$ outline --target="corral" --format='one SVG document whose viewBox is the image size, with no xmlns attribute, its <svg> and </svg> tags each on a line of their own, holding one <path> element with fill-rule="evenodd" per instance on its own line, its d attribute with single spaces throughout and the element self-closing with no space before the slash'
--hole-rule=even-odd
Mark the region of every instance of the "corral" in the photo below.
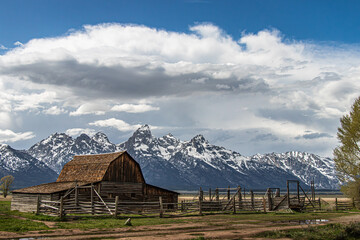
<svg viewBox="0 0 360 240">
<path fill-rule="evenodd" d="M 166 203 L 177 203 L 179 193 L 158 187 L 146 183 L 139 165 L 126 151 L 116 153 L 74 156 L 73 160 L 67 163 L 62 170 L 56 182 L 38 185 L 13 191 L 13 197 L 11 205 L 11 209 L 26 212 L 40 212 L 39 202 L 43 204 L 43 210 L 54 210 L 58 211 L 59 206 L 53 206 L 52 202 L 58 203 L 62 202 L 63 208 L 66 207 L 74 212 L 88 212 L 94 214 L 111 211 L 107 203 L 116 201 L 125 203 L 138 202 L 147 202 L 158 201 L 160 196 Z M 164 206 L 172 208 L 175 205 Z"/>
</svg>

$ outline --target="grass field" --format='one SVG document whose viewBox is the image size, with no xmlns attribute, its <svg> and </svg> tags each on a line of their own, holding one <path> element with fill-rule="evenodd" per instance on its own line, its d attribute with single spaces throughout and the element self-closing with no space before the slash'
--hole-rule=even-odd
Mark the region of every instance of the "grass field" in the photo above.
<svg viewBox="0 0 360 240">
<path fill-rule="evenodd" d="M 329 224 L 328 228 L 322 228 L 312 227 L 308 229 L 312 234 L 310 238 L 295 238 L 298 236 L 303 236 L 310 233 L 304 233 L 299 230 L 269 231 L 275 227 L 280 228 L 287 227 L 290 225 L 295 226 L 306 220 L 325 219 L 330 221 L 344 217 L 359 216 L 357 212 L 353 213 L 345 212 L 327 212 L 293 213 L 284 212 L 260 213 L 216 214 L 211 214 L 203 216 L 191 216 L 172 218 L 146 217 L 137 216 L 121 216 L 117 219 L 110 216 L 104 217 L 84 217 L 62 221 L 58 218 L 30 213 L 22 213 L 10 210 L 10 201 L 0 200 L 0 234 L 0 238 L 16 238 L 26 236 L 36 236 L 40 237 L 49 236 L 60 236 L 66 231 L 73 231 L 73 235 L 79 234 L 83 236 L 87 234 L 96 235 L 95 239 L 103 238 L 101 234 L 106 234 L 113 233 L 115 237 L 118 234 L 135 234 L 147 236 L 159 235 L 159 239 L 160 237 L 178 233 L 187 240 L 190 235 L 192 239 L 207 239 L 208 234 L 216 235 L 219 238 L 227 238 L 228 234 L 253 234 L 263 231 L 265 235 L 257 235 L 257 237 L 275 238 L 282 237 L 289 237 L 297 239 L 328 239 L 326 238 L 315 238 L 314 235 L 325 236 L 323 232 L 329 232 L 331 230 L 340 236 L 351 232 L 356 232 L 359 227 L 354 225 L 350 228 L 346 225 L 334 223 Z M 132 221 L 132 226 L 125 226 L 124 223 L 127 217 L 131 217 Z"/>
</svg>

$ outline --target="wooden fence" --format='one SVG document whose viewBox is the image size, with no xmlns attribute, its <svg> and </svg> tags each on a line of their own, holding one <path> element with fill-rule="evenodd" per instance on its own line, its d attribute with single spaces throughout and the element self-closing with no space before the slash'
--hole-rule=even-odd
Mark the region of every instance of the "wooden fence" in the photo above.
<svg viewBox="0 0 360 240">
<path fill-rule="evenodd" d="M 204 192 L 200 189 L 199 194 L 192 199 L 175 203 L 163 202 L 162 197 L 159 197 L 158 201 L 146 202 L 120 201 L 117 196 L 112 201 L 109 199 L 103 199 L 94 188 L 93 193 L 89 199 L 76 193 L 77 190 L 71 191 L 57 201 L 42 200 L 38 197 L 37 204 L 37 213 L 51 215 L 60 217 L 81 215 L 85 214 L 90 215 L 112 215 L 116 217 L 120 215 L 124 216 L 132 214 L 149 216 L 158 215 L 162 217 L 166 215 L 177 216 L 188 214 L 203 214 L 211 212 L 228 213 L 234 213 L 244 211 L 266 211 L 266 203 L 265 198 L 255 198 L 251 190 L 248 199 L 243 199 L 240 186 L 237 188 L 217 188 L 212 194 L 210 189 L 208 197 L 204 197 Z"/>
<path fill-rule="evenodd" d="M 38 197 L 37 204 L 37 213 L 58 216 L 62 218 L 66 216 L 89 215 L 111 215 L 116 217 L 120 215 L 125 217 L 131 215 L 158 216 L 177 216 L 189 214 L 226 213 L 236 213 L 252 211 L 266 212 L 289 208 L 289 206 L 301 206 L 301 211 L 312 211 L 322 209 L 322 200 L 313 198 L 316 196 L 304 197 L 290 195 L 290 197 L 286 194 L 280 197 L 280 192 L 275 192 L 267 191 L 263 197 L 255 197 L 253 191 L 249 191 L 246 195 L 242 192 L 240 187 L 235 188 L 217 188 L 213 192 L 210 188 L 208 192 L 204 192 L 200 187 L 198 194 L 191 199 L 181 201 L 176 203 L 164 202 L 161 196 L 157 201 L 128 201 L 120 200 L 116 195 L 115 199 L 103 199 L 98 192 L 94 188 L 90 198 L 76 194 L 76 189 L 70 191 L 64 196 L 57 201 L 42 200 Z M 341 201 L 335 198 L 335 210 L 346 210 L 353 209 L 360 206 L 360 201 Z"/>
<path fill-rule="evenodd" d="M 335 209 L 336 211 L 343 210 L 359 209 L 360 205 L 360 201 L 358 201 L 353 198 L 349 201 L 350 200 L 345 200 L 345 201 L 342 199 L 335 198 Z"/>
</svg>

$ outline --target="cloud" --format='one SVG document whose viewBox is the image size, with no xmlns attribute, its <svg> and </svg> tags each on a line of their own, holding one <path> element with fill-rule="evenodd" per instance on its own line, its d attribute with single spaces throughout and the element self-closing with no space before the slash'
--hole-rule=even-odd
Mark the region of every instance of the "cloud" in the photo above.
<svg viewBox="0 0 360 240">
<path fill-rule="evenodd" d="M 332 136 L 326 133 L 307 133 L 309 134 L 305 134 L 301 136 L 297 136 L 295 139 L 301 139 L 301 138 L 305 139 L 309 139 L 324 138 L 332 138 Z"/>
<path fill-rule="evenodd" d="M 35 134 L 32 132 L 19 132 L 17 133 L 7 129 L 8 130 L 0 130 L 0 141 L 4 143 L 10 142 L 14 142 L 31 139 L 35 137 Z"/>
<path fill-rule="evenodd" d="M 68 135 L 73 136 L 77 136 L 83 133 L 89 135 L 89 136 L 93 136 L 96 132 L 94 129 L 84 128 L 71 128 L 73 129 L 69 129 L 64 132 Z"/>
<path fill-rule="evenodd" d="M 9 49 L 4 46 L 5 45 L 0 44 L 0 50 L 6 50 Z"/>
<path fill-rule="evenodd" d="M 13 44 L 16 46 L 20 46 L 20 47 L 24 46 L 23 43 L 19 42 L 21 41 L 17 41 Z"/>
<path fill-rule="evenodd" d="M 0 111 L 9 124 L 25 114 L 57 114 L 69 124 L 85 115 L 93 120 L 82 118 L 83 129 L 89 121 L 93 126 L 132 130 L 139 123 L 145 122 L 159 126 L 169 126 L 192 129 L 204 128 L 219 131 L 245 131 L 249 129 L 263 129 L 246 139 L 270 142 L 271 136 L 277 136 L 279 145 L 283 142 L 310 147 L 307 143 L 310 139 L 323 149 L 321 141 L 315 142 L 326 135 L 306 135 L 313 133 L 335 135 L 339 117 L 348 112 L 353 101 L 360 93 L 360 47 L 356 45 L 342 45 L 338 47 L 331 44 L 301 41 L 289 39 L 276 29 L 265 29 L 255 33 L 244 33 L 239 39 L 235 39 L 217 26 L 208 23 L 192 25 L 189 32 L 176 32 L 136 25 L 111 23 L 85 26 L 81 29 L 72 31 L 65 35 L 51 38 L 33 39 L 8 51 L 0 57 Z M 105 120 L 94 121 L 95 115 L 103 115 Z M 332 152 L 334 142 L 329 139 L 328 148 Z M 72 116 L 69 121 L 66 117 L 66 111 Z"/>
<path fill-rule="evenodd" d="M 83 104 L 79 107 L 78 107 L 76 111 L 70 112 L 70 116 L 77 116 L 91 114 L 100 115 L 104 115 L 105 113 L 108 109 L 109 108 L 105 105 L 97 103 L 87 103 Z"/>
<path fill-rule="evenodd" d="M 111 119 L 101 120 L 99 120 L 88 124 L 90 125 L 100 127 L 111 127 L 117 129 L 117 130 L 126 132 L 127 131 L 131 131 L 135 130 L 140 127 L 142 126 L 140 125 L 131 125 L 127 123 L 122 120 L 113 118 L 109 118 Z"/>
<path fill-rule="evenodd" d="M 78 31 L 62 37 L 54 38 L 34 39 L 20 47 L 13 49 L 0 58 L 1 63 L 0 74 L 8 75 L 40 84 L 48 84 L 69 87 L 77 95 L 101 98 L 105 93 L 109 96 L 121 98 L 121 96 L 128 98 L 171 96 L 181 94 L 192 94 L 198 92 L 217 92 L 228 89 L 219 88 L 218 86 L 230 86 L 234 89 L 252 91 L 263 91 L 255 86 L 248 87 L 249 73 L 244 74 L 244 67 L 248 68 L 246 53 L 242 52 L 237 42 L 232 39 L 216 26 L 209 24 L 197 25 L 189 29 L 197 34 L 185 34 L 153 29 L 143 26 L 112 24 L 105 24 L 93 26 L 85 26 L 82 31 Z M 199 86 L 196 81 L 189 81 L 189 79 L 207 79 L 206 84 Z M 260 84 L 256 81 L 253 85 Z"/>
<path fill-rule="evenodd" d="M 150 105 L 144 104 L 137 104 L 139 105 L 131 104 L 122 104 L 120 105 L 116 105 L 111 108 L 111 111 L 123 112 L 134 113 L 140 113 L 150 111 L 156 111 L 160 109 L 159 107 L 154 107 Z"/>
<path fill-rule="evenodd" d="M 255 137 L 250 140 L 250 141 L 254 142 L 265 141 L 275 141 L 279 140 L 279 138 L 270 133 L 266 133 L 262 134 L 259 134 L 255 136 Z"/>
<path fill-rule="evenodd" d="M 56 106 L 53 106 L 49 108 L 44 110 L 43 113 L 50 115 L 59 115 L 65 113 L 66 113 L 68 112 L 64 109 L 60 108 Z"/>
</svg>

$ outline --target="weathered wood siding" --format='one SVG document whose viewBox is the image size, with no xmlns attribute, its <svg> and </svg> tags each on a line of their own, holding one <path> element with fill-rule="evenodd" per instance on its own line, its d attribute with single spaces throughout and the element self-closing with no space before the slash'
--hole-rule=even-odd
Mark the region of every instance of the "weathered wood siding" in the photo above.
<svg viewBox="0 0 360 240">
<path fill-rule="evenodd" d="M 12 197 L 11 206 L 11 210 L 17 210 L 23 212 L 36 212 L 37 206 L 37 197 L 39 196 L 41 200 L 51 200 L 51 198 L 50 194 L 27 194 L 13 193 Z"/>
<path fill-rule="evenodd" d="M 119 200 L 132 200 L 141 201 L 145 200 L 144 198 L 143 187 L 143 183 L 138 183 L 116 182 L 111 182 L 103 181 L 105 182 L 101 182 L 101 196 L 103 196 L 106 198 L 115 198 L 115 196 L 119 196 Z"/>
<path fill-rule="evenodd" d="M 143 183 L 145 183 L 139 164 L 134 160 L 126 153 L 124 153 L 112 162 L 110 164 L 102 180 L 104 181 L 117 182 Z"/>
<path fill-rule="evenodd" d="M 165 203 L 177 203 L 178 201 L 178 194 L 174 192 L 154 186 L 148 184 L 144 184 L 144 190 L 147 201 L 158 201 L 160 196 L 162 197 L 162 201 Z"/>
</svg>

